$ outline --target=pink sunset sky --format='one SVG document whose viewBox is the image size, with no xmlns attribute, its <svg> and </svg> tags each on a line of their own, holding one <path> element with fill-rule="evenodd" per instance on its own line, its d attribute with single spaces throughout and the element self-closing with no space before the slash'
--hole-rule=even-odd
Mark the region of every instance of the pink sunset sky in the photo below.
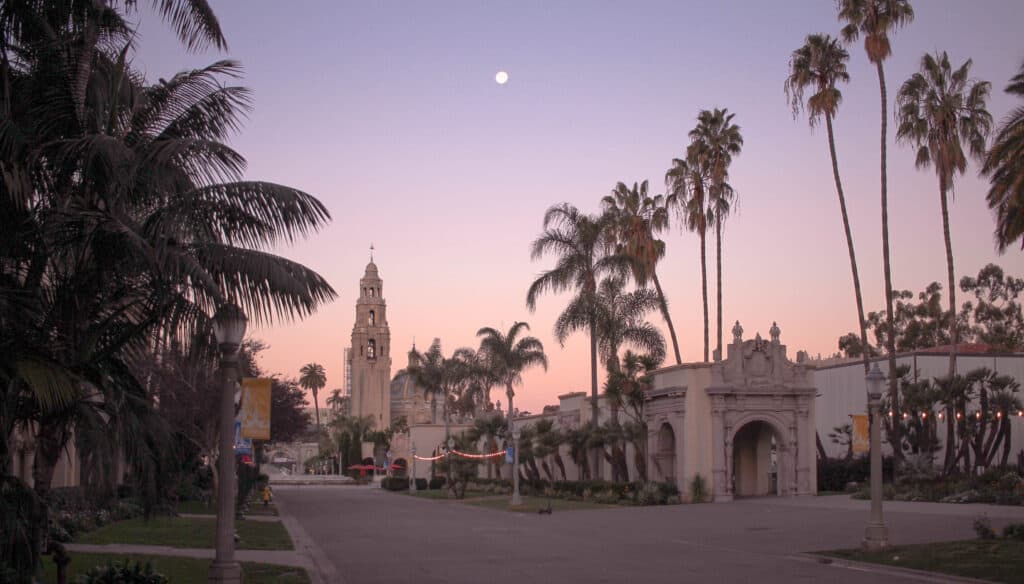
<svg viewBox="0 0 1024 584">
<path fill-rule="evenodd" d="M 414 338 L 421 349 L 439 336 L 447 354 L 459 346 L 476 346 L 476 329 L 527 320 L 548 351 L 550 368 L 527 374 L 516 404 L 534 412 L 568 391 L 589 390 L 588 338 L 579 333 L 560 348 L 550 330 L 568 297 L 544 296 L 532 315 L 524 303 L 527 286 L 554 261 L 530 261 L 529 244 L 540 232 L 544 209 L 563 200 L 592 212 L 617 182 L 650 181 L 652 192 L 664 192 L 663 178 L 672 158 L 681 155 L 699 110 L 727 106 L 741 127 L 746 145 L 730 171 L 741 204 L 726 226 L 723 254 L 724 335 L 738 319 L 750 337 L 778 322 L 792 359 L 798 349 L 828 356 L 837 350 L 837 338 L 857 326 L 851 278 L 824 130 L 809 128 L 805 118 L 794 120 L 782 90 L 790 54 L 810 32 L 839 33 L 833 3 L 822 0 L 777 2 L 533 2 L 212 2 L 231 47 L 226 53 L 186 54 L 154 13 L 144 10 L 135 64 L 152 80 L 228 57 L 245 65 L 244 84 L 255 91 L 255 111 L 232 144 L 249 160 L 248 177 L 300 187 L 325 202 L 334 220 L 319 235 L 278 252 L 315 269 L 334 286 L 340 297 L 306 320 L 251 331 L 271 346 L 261 360 L 266 370 L 291 377 L 314 360 L 326 366 L 327 390 L 343 386 L 343 349 L 349 345 L 358 288 L 372 245 L 384 284 L 396 372 Z M 916 20 L 893 37 L 893 56 L 885 63 L 891 114 L 896 92 L 926 53 L 946 49 L 955 65 L 973 57 L 972 76 L 994 84 L 989 109 L 997 121 L 1018 105 L 1002 91 L 1024 58 L 1019 29 L 1024 7 L 1018 0 L 916 1 Z M 867 311 L 883 308 L 879 187 L 879 81 L 859 42 L 850 48 L 850 77 L 835 128 Z M 890 224 L 894 286 L 916 292 L 946 278 L 937 182 L 933 170 L 915 170 L 912 147 L 895 142 L 895 124 L 889 120 Z M 988 187 L 973 164 L 957 182 L 950 224 L 958 279 L 994 261 L 1015 276 L 1024 275 L 1021 252 L 995 253 L 992 217 L 983 200 Z M 699 240 L 676 223 L 666 235 L 667 255 L 658 268 L 687 362 L 703 357 Z M 708 241 L 709 289 L 714 348 L 714 245 Z M 505 86 L 494 82 L 499 69 L 511 75 Z"/>
</svg>

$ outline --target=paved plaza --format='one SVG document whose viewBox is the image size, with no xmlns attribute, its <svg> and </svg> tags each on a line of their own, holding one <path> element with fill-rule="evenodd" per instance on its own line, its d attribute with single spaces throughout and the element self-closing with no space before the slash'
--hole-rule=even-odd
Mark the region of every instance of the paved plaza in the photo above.
<svg viewBox="0 0 1024 584">
<path fill-rule="evenodd" d="M 319 581 L 354 584 L 385 583 L 469 583 L 508 584 L 572 582 L 600 583 L 761 582 L 826 582 L 830 584 L 927 581 L 940 582 L 946 579 L 859 565 L 823 564 L 803 554 L 809 551 L 857 547 L 868 515 L 868 503 L 843 496 L 751 499 L 719 504 L 633 507 L 557 512 L 553 515 L 517 514 L 454 502 L 425 500 L 365 487 L 282 486 L 274 490 L 286 525 L 293 534 L 298 551 L 308 556 Z M 886 520 L 895 544 L 974 538 L 972 519 L 986 513 L 997 529 L 1012 521 L 1024 521 L 1024 508 L 921 503 L 886 503 Z"/>
</svg>

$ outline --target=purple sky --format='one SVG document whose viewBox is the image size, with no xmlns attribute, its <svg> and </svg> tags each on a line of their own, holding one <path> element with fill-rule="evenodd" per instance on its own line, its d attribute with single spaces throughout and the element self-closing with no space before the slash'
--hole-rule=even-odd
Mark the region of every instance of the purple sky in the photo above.
<svg viewBox="0 0 1024 584">
<path fill-rule="evenodd" d="M 402 356 L 415 338 L 421 348 L 440 336 L 446 351 L 475 343 L 476 329 L 527 320 L 549 350 L 550 370 L 528 374 L 516 404 L 535 412 L 564 392 L 589 388 L 588 342 L 578 334 L 561 349 L 549 331 L 566 297 L 543 297 L 534 315 L 524 307 L 527 285 L 553 262 L 530 262 L 528 250 L 548 206 L 565 200 L 592 212 L 617 181 L 651 180 L 651 192 L 663 192 L 663 173 L 684 148 L 699 109 L 727 106 L 742 129 L 746 145 L 730 172 L 740 198 L 739 213 L 728 221 L 723 248 L 724 335 L 738 318 L 750 337 L 778 322 L 792 359 L 799 348 L 826 355 L 836 351 L 836 338 L 856 327 L 851 279 L 823 130 L 810 131 L 805 119 L 794 120 L 782 92 L 790 52 L 811 32 L 839 33 L 833 3 L 823 0 L 780 2 L 367 2 L 214 2 L 231 50 L 187 55 L 155 15 L 143 9 L 136 65 L 152 80 L 226 57 L 242 61 L 257 104 L 249 122 L 232 144 L 249 160 L 249 177 L 298 187 L 320 198 L 334 215 L 332 225 L 311 240 L 280 252 L 323 273 L 339 292 L 339 300 L 308 320 L 252 332 L 271 345 L 262 362 L 268 370 L 294 376 L 306 362 L 318 361 L 328 369 L 328 389 L 342 386 L 342 352 L 350 337 L 357 287 L 373 242 L 388 304 L 394 354 Z M 916 1 L 916 21 L 893 37 L 894 56 L 885 63 L 892 112 L 895 93 L 927 51 L 946 50 L 956 66 L 971 56 L 973 76 L 994 83 L 990 109 L 997 121 L 1018 105 L 1001 91 L 1024 59 L 1019 29 L 1024 7 L 1019 1 Z M 835 130 L 867 310 L 883 308 L 878 164 L 879 98 L 877 78 L 859 42 L 851 48 L 850 75 Z M 915 291 L 946 277 L 936 179 L 933 171 L 915 171 L 912 147 L 896 144 L 890 119 L 889 192 L 894 286 Z M 993 220 L 983 201 L 988 187 L 973 164 L 957 183 L 951 214 L 957 279 L 994 260 L 1014 275 L 1024 275 L 1020 251 L 997 257 L 992 241 Z M 659 269 L 686 361 L 702 358 L 702 325 L 698 238 L 676 225 L 664 237 L 668 252 Z M 714 347 L 714 246 L 708 242 L 709 286 Z M 499 69 L 511 74 L 504 87 L 493 80 Z"/>
</svg>

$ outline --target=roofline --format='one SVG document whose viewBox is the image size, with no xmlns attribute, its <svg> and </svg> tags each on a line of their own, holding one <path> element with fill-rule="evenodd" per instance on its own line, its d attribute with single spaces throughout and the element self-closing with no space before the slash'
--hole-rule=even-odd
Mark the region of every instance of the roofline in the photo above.
<svg viewBox="0 0 1024 584">
<path fill-rule="evenodd" d="M 1006 358 L 1024 358 L 1024 353 L 1020 352 L 995 352 L 973 353 L 961 353 L 957 352 L 957 357 L 977 357 L 984 358 L 988 357 L 997 358 L 1001 357 Z M 896 354 L 897 359 L 908 357 L 948 357 L 950 350 L 940 351 L 926 349 L 900 353 Z M 859 358 L 852 358 L 845 362 L 826 365 L 816 365 L 810 362 L 802 363 L 806 368 L 817 370 L 825 370 L 862 364 L 863 360 Z M 888 362 L 888 356 L 869 357 L 869 363 Z"/>
</svg>

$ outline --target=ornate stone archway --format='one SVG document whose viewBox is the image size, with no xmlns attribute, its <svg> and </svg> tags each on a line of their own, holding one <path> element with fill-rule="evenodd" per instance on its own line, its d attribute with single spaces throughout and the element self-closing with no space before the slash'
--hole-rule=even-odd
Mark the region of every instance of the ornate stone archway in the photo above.
<svg viewBox="0 0 1024 584">
<path fill-rule="evenodd" d="M 712 381 L 706 391 L 711 401 L 714 495 L 716 501 L 728 501 L 734 497 L 734 441 L 738 432 L 750 422 L 766 423 L 776 435 L 778 460 L 778 495 L 814 494 L 815 490 L 814 463 L 814 432 L 813 413 L 815 390 L 803 365 L 791 362 L 786 357 L 786 347 L 779 342 L 780 331 L 774 323 L 770 331 L 771 340 L 763 340 L 759 334 L 752 340 L 742 340 L 742 328 L 737 321 L 733 331 L 733 341 L 728 347 L 728 359 L 712 365 Z"/>
</svg>

